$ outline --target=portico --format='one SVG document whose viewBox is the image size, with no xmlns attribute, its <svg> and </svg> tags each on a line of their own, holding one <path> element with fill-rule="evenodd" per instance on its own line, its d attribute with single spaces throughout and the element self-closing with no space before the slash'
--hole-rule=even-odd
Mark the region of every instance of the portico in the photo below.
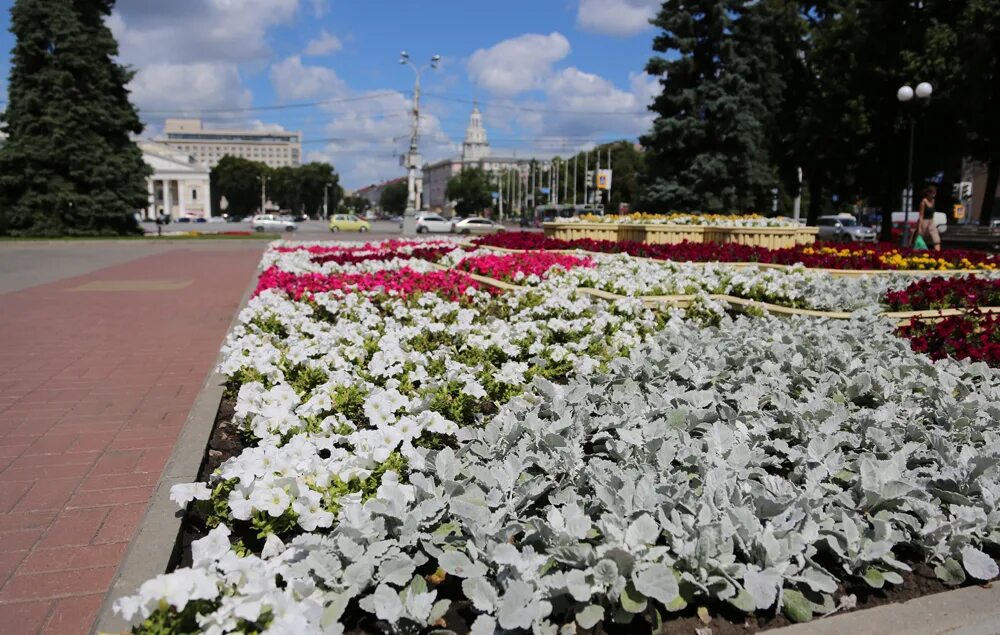
<svg viewBox="0 0 1000 635">
<path fill-rule="evenodd" d="M 210 181 L 210 170 L 185 153 L 161 144 L 140 141 L 139 145 L 143 153 L 144 161 L 153 168 L 154 172 L 147 180 L 148 206 L 142 213 L 143 218 L 153 219 L 162 214 L 167 214 L 174 220 L 185 217 L 192 218 L 208 218 L 211 214 Z"/>
</svg>

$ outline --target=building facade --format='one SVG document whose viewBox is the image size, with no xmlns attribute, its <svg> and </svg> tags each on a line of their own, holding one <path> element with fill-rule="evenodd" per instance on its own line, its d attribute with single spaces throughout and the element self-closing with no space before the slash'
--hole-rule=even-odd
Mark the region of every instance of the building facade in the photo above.
<svg viewBox="0 0 1000 635">
<path fill-rule="evenodd" d="M 222 157 L 229 155 L 263 163 L 273 168 L 300 165 L 302 156 L 302 132 L 281 132 L 211 128 L 204 128 L 200 119 L 166 119 L 163 138 L 158 141 L 191 155 L 199 162 L 213 168 Z"/>
<path fill-rule="evenodd" d="M 210 168 L 194 159 L 191 155 L 166 145 L 147 141 L 140 141 L 138 145 L 143 154 L 144 162 L 153 169 L 153 173 L 147 180 L 147 188 L 149 195 L 149 205 L 141 212 L 142 218 L 153 219 L 162 214 L 167 214 L 174 220 L 184 217 L 193 218 L 208 218 L 211 214 Z"/>
<path fill-rule="evenodd" d="M 447 159 L 428 164 L 422 168 L 423 178 L 423 191 L 422 208 L 427 210 L 448 213 L 451 209 L 451 203 L 447 200 L 446 191 L 448 182 L 467 167 L 477 167 L 487 173 L 499 185 L 501 175 L 521 174 L 523 180 L 529 172 L 532 159 L 527 158 L 492 156 L 487 135 L 478 106 L 474 104 L 462 146 L 462 153 L 460 157 Z"/>
</svg>

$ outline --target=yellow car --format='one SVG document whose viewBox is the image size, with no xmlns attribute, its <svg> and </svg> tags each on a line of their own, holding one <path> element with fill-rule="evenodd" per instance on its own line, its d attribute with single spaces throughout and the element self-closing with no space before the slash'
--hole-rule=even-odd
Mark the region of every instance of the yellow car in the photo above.
<svg viewBox="0 0 1000 635">
<path fill-rule="evenodd" d="M 353 231 L 366 232 L 370 230 L 371 226 L 369 222 L 352 214 L 338 214 L 331 217 L 329 224 L 329 228 L 331 232 L 346 231 Z"/>
</svg>

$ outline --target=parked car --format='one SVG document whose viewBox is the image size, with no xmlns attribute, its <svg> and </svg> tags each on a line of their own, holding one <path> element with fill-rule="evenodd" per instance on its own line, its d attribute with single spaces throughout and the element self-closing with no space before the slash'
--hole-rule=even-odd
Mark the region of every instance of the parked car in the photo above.
<svg viewBox="0 0 1000 635">
<path fill-rule="evenodd" d="M 176 220 L 176 222 L 181 223 L 191 223 L 192 219 L 189 217 L 181 217 Z"/>
<path fill-rule="evenodd" d="M 207 220 L 208 223 L 213 224 L 222 223 L 226 222 L 226 219 L 220 216 L 210 216 Z"/>
<path fill-rule="evenodd" d="M 361 219 L 353 214 L 334 214 L 329 221 L 329 228 L 331 232 L 346 231 L 353 231 L 366 232 L 371 229 L 370 223 L 366 220 Z"/>
<path fill-rule="evenodd" d="M 198 223 L 206 223 L 208 222 L 206 218 L 202 217 L 198 217 L 193 220 L 193 222 Z"/>
<path fill-rule="evenodd" d="M 251 221 L 251 225 L 254 231 L 260 232 L 269 231 L 284 231 L 289 232 L 297 230 L 297 224 L 289 218 L 273 214 L 260 214 L 253 217 Z"/>
<path fill-rule="evenodd" d="M 304 222 L 310 220 L 309 216 L 304 214 L 298 214 L 292 216 L 293 221 L 298 223 L 299 222 Z"/>
<path fill-rule="evenodd" d="M 452 231 L 452 223 L 446 219 L 439 215 L 433 214 L 418 214 L 416 217 L 416 233 L 446 233 Z"/>
<path fill-rule="evenodd" d="M 852 242 L 877 242 L 877 233 L 875 229 L 860 225 L 854 217 L 847 215 L 843 216 L 822 216 L 817 219 L 818 232 L 817 238 L 821 240 Z"/>
<path fill-rule="evenodd" d="M 455 233 L 464 234 L 489 234 L 502 232 L 506 229 L 500 224 L 488 219 L 480 217 L 470 217 L 453 223 L 452 229 Z"/>
</svg>

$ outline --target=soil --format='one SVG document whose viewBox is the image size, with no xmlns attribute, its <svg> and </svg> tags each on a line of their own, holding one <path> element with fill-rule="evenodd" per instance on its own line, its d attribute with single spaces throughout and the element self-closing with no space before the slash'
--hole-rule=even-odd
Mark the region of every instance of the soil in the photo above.
<svg viewBox="0 0 1000 635">
<path fill-rule="evenodd" d="M 744 614 L 724 603 L 711 603 L 704 607 L 708 610 L 707 621 L 698 616 L 696 605 L 674 614 L 656 631 L 656 635 L 744 635 L 789 625 L 790 621 L 784 616 L 761 611 L 753 615 Z M 858 600 L 855 608 L 838 610 L 836 614 L 851 612 L 912 599 L 953 589 L 936 578 L 932 569 L 918 560 L 916 553 L 897 553 L 897 557 L 911 566 L 912 572 L 902 574 L 903 585 L 889 585 L 881 590 L 868 587 L 840 587 L 834 597 L 854 594 Z M 228 458 L 238 455 L 245 448 L 239 427 L 233 423 L 235 399 L 227 396 L 221 402 L 198 480 L 205 481 Z M 178 567 L 191 566 L 191 543 L 207 535 L 203 519 L 191 506 L 185 516 Z M 345 613 L 345 635 L 376 635 L 387 632 L 370 615 L 362 613 L 353 602 Z M 460 635 L 467 634 L 475 617 L 467 601 L 454 601 L 440 626 Z M 653 635 L 652 625 L 638 619 L 629 625 L 599 624 L 593 629 L 576 628 L 579 635 Z M 461 590 L 455 578 L 448 578 L 438 587 L 439 597 L 461 597 Z M 996 558 L 1000 553 L 990 553 Z"/>
</svg>

